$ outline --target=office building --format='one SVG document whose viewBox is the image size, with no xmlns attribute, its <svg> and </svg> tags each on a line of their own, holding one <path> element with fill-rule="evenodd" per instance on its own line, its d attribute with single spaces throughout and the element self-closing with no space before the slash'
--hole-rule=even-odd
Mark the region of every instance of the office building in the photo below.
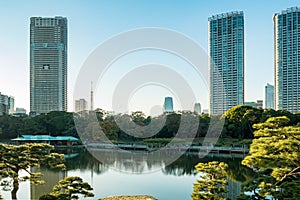
<svg viewBox="0 0 300 200">
<path fill-rule="evenodd" d="M 38 17 L 32 17 L 30 20 L 30 112 L 35 114 L 46 113 L 50 111 L 67 111 L 67 33 L 67 19 L 63 17 L 46 18 Z"/>
<path fill-rule="evenodd" d="M 244 105 L 247 106 L 256 107 L 256 102 L 244 102 Z"/>
<path fill-rule="evenodd" d="M 201 114 L 201 104 L 199 103 L 195 103 L 194 106 L 194 113 L 199 114 Z"/>
<path fill-rule="evenodd" d="M 14 97 L 10 96 L 8 98 L 8 114 L 12 115 L 15 111 L 14 108 L 15 101 Z"/>
<path fill-rule="evenodd" d="M 265 108 L 269 108 L 274 109 L 274 86 L 268 83 L 267 84 L 265 87 Z"/>
<path fill-rule="evenodd" d="M 172 113 L 174 112 L 173 105 L 173 101 L 172 97 L 165 97 L 164 106 L 164 113 Z"/>
<path fill-rule="evenodd" d="M 19 117 L 23 117 L 27 116 L 26 111 L 26 109 L 22 108 L 18 108 L 18 106 L 13 114 L 13 116 Z"/>
<path fill-rule="evenodd" d="M 203 109 L 202 113 L 205 114 L 209 114 L 209 110 L 207 109 Z"/>
<path fill-rule="evenodd" d="M 208 19 L 208 40 L 210 80 L 210 84 L 209 88 L 210 92 L 210 114 L 222 114 L 227 110 L 237 105 L 242 105 L 244 102 L 244 15 L 242 11 L 237 11 L 213 16 Z"/>
<path fill-rule="evenodd" d="M 80 100 L 76 100 L 75 103 L 75 112 L 77 112 L 86 111 L 88 106 L 87 104 L 88 104 L 86 100 L 84 99 L 78 99 Z"/>
<path fill-rule="evenodd" d="M 255 102 L 251 101 L 253 102 L 244 102 L 244 105 L 247 106 L 251 106 L 257 108 L 263 108 L 263 100 L 258 100 Z"/>
<path fill-rule="evenodd" d="M 8 114 L 9 110 L 9 104 L 8 106 L 9 102 L 8 104 L 9 101 L 8 96 L 0 93 L 0 116 Z"/>
<path fill-rule="evenodd" d="M 275 94 L 274 92 L 275 100 L 275 110 L 286 110 L 296 114 L 300 109 L 300 70 L 299 72 L 300 66 L 300 8 L 294 7 L 282 11 L 279 13 L 274 14 L 273 18 L 274 24 L 274 44 L 275 56 L 274 54 L 275 62 Z"/>
<path fill-rule="evenodd" d="M 256 108 L 263 108 L 263 100 L 257 100 L 256 103 Z"/>
<path fill-rule="evenodd" d="M 0 93 L 0 116 L 3 115 L 13 114 L 14 112 L 14 97 L 5 95 Z"/>
</svg>

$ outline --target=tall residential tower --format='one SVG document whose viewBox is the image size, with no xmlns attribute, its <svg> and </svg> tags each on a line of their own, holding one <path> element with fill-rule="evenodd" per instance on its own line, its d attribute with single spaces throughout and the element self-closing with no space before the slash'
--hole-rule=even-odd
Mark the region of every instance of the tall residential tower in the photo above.
<svg viewBox="0 0 300 200">
<path fill-rule="evenodd" d="M 235 11 L 237 12 L 232 12 L 213 16 L 208 19 L 208 45 L 209 53 L 210 87 L 210 114 L 222 114 L 227 110 L 234 106 L 244 104 L 244 15 L 242 11 Z"/>
<path fill-rule="evenodd" d="M 299 112 L 300 108 L 300 42 L 300 8 L 294 7 L 275 14 L 273 18 L 274 24 L 274 33 L 275 63 L 275 109 L 280 110 L 287 110 L 293 113 Z"/>
<path fill-rule="evenodd" d="M 67 19 L 64 17 L 47 18 L 37 17 L 32 17 L 30 20 L 30 111 L 37 114 L 44 113 L 51 111 L 67 111 L 67 34 Z"/>
</svg>

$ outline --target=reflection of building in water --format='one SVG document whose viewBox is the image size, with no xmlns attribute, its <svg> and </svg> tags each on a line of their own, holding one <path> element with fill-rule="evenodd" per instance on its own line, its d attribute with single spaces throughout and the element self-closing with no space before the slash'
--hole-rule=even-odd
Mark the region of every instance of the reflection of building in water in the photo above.
<svg viewBox="0 0 300 200">
<path fill-rule="evenodd" d="M 236 199 L 239 194 L 240 196 L 241 192 L 241 184 L 243 183 L 237 182 L 236 182 L 228 178 L 228 180 L 227 178 L 228 184 L 226 188 L 228 191 L 229 192 L 224 195 L 224 196 L 229 199 Z"/>
<path fill-rule="evenodd" d="M 42 176 L 42 180 L 44 180 L 46 184 L 40 185 L 31 184 L 30 189 L 30 195 L 32 200 L 40 199 L 39 198 L 39 197 L 52 191 L 54 184 L 55 186 L 58 182 L 60 180 L 66 177 L 66 171 L 56 170 L 50 170 L 46 168 L 42 168 L 38 169 L 32 168 L 31 171 L 34 172 L 41 172 Z"/>
</svg>

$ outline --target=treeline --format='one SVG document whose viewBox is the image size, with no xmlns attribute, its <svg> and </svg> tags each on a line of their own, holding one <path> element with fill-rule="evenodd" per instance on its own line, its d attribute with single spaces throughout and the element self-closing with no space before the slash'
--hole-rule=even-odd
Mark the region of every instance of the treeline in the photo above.
<svg viewBox="0 0 300 200">
<path fill-rule="evenodd" d="M 234 138 L 245 139 L 251 139 L 255 136 L 253 134 L 254 132 L 253 125 L 259 123 L 264 123 L 268 119 L 272 117 L 276 117 L 285 116 L 290 119 L 288 126 L 297 125 L 300 121 L 300 113 L 294 114 L 289 112 L 285 110 L 278 110 L 257 108 L 249 106 L 235 106 L 224 113 L 221 117 L 225 118 L 225 122 L 222 134 L 225 136 Z"/>
<path fill-rule="evenodd" d="M 108 139 L 114 141 L 138 141 L 143 139 L 156 138 L 169 138 L 178 137 L 179 127 L 180 129 L 181 137 L 200 138 L 205 136 L 210 124 L 210 116 L 207 114 L 198 115 L 194 113 L 190 112 L 165 114 L 155 117 L 146 116 L 143 112 L 138 111 L 130 114 L 125 114 L 111 115 L 102 109 L 98 109 L 93 112 L 72 113 L 55 111 L 33 117 L 16 117 L 8 115 L 0 116 L 0 139 L 11 139 L 23 134 L 38 135 L 67 136 L 73 136 L 78 137 L 78 134 L 89 141 L 98 141 L 103 139 L 99 133 L 100 127 Z M 229 110 L 219 117 L 225 120 L 224 126 L 222 132 L 222 138 L 253 139 L 253 124 L 262 123 L 271 117 L 285 116 L 290 119 L 289 125 L 296 125 L 300 120 L 300 115 L 281 110 L 277 111 L 270 109 L 264 109 L 247 106 L 236 106 Z M 186 119 L 182 124 L 183 114 Z M 77 122 L 75 127 L 74 119 Z M 155 133 L 149 136 L 148 133 Z"/>
<path fill-rule="evenodd" d="M 95 113 L 97 120 L 95 120 L 91 114 L 76 114 L 74 118 L 76 120 L 77 130 L 82 138 L 89 141 L 97 141 L 102 140 L 99 128 L 103 131 L 108 139 L 112 141 L 138 141 L 151 138 L 172 138 L 177 136 L 180 126 L 180 131 L 184 137 L 188 137 L 192 138 L 205 136 L 209 126 L 210 117 L 206 114 L 200 115 L 200 116 L 193 113 L 174 113 L 153 117 L 147 116 L 143 113 L 139 111 L 131 113 L 130 115 L 126 114 L 120 114 L 112 116 L 107 114 L 107 112 L 99 109 Z M 184 115 L 190 120 L 185 120 L 185 123 L 181 123 L 182 115 Z M 152 132 L 151 136 L 148 135 Z"/>
<path fill-rule="evenodd" d="M 73 136 L 78 137 L 73 118 L 73 113 L 53 111 L 46 114 L 42 114 L 35 117 L 17 117 L 9 115 L 0 116 L 0 139 L 10 139 L 15 138 L 21 135 L 40 135 L 63 136 Z"/>
</svg>

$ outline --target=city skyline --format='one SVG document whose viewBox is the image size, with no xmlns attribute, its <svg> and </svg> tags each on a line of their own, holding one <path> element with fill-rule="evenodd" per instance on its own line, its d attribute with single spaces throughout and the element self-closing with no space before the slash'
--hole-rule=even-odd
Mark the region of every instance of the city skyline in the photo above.
<svg viewBox="0 0 300 200">
<path fill-rule="evenodd" d="M 121 32 L 137 28 L 146 27 L 158 27 L 171 29 L 182 33 L 193 39 L 197 42 L 207 51 L 207 18 L 212 15 L 238 10 L 242 10 L 245 15 L 245 100 L 250 101 L 254 99 L 263 99 L 265 83 L 274 83 L 273 34 L 273 30 L 272 15 L 290 7 L 299 6 L 297 1 L 291 1 L 279 2 L 275 5 L 265 2 L 254 1 L 250 2 L 231 1 L 231 3 L 225 3 L 220 1 L 202 2 L 192 1 L 188 3 L 168 1 L 163 2 L 155 1 L 150 2 L 144 1 L 133 1 L 129 2 L 111 1 L 92 2 L 91 4 L 78 2 L 73 5 L 64 2 L 60 2 L 60 8 L 54 5 L 40 6 L 34 5 L 33 1 L 15 3 L 11 2 L 2 2 L 2 15 L 8 15 L 8 11 L 13 9 L 19 11 L 18 16 L 14 16 L 8 24 L 3 16 L 0 22 L 10 31 L 4 31 L 0 40 L 1 47 L 0 58 L 0 71 L 8 75 L 0 80 L 0 91 L 4 93 L 15 97 L 17 107 L 23 107 L 29 110 L 29 47 L 27 38 L 29 34 L 28 21 L 31 16 L 54 16 L 58 15 L 67 17 L 70 25 L 69 34 L 70 43 L 69 52 L 69 82 L 68 86 L 69 94 L 68 105 L 69 111 L 72 111 L 74 100 L 72 94 L 75 80 L 81 66 L 88 55 L 95 47 L 108 38 Z M 97 92 L 95 89 L 95 108 L 100 107 L 107 110 L 111 110 L 106 98 L 99 103 L 101 98 L 97 96 Z M 208 98 L 197 96 L 197 101 L 201 102 L 203 109 L 208 108 Z M 172 94 L 162 92 L 164 96 L 168 96 Z M 161 96 L 156 98 L 162 103 Z M 78 15 L 79 11 L 87 15 Z M 149 105 L 148 100 L 144 105 Z M 142 106 L 135 110 L 141 110 Z M 90 99 L 87 96 L 82 98 Z M 149 12 L 144 8 L 149 8 Z M 179 105 L 177 102 L 173 105 Z M 257 88 L 261 88 L 259 92 Z M 97 12 L 100 10 L 104 12 Z"/>
</svg>

